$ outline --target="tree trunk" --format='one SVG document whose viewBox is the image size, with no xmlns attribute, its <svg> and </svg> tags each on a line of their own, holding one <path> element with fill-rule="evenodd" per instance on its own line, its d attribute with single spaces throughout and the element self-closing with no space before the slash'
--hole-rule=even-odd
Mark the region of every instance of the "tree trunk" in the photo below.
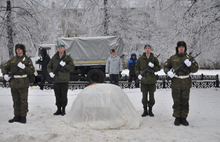
<svg viewBox="0 0 220 142">
<path fill-rule="evenodd" d="M 7 45 L 9 53 L 9 58 L 13 57 L 14 55 L 13 49 L 14 45 L 13 40 L 13 31 L 11 19 L 11 4 L 10 0 L 7 0 L 7 15 L 6 19 L 7 29 L 7 33 L 8 43 Z"/>
<path fill-rule="evenodd" d="M 104 34 L 105 36 L 109 35 L 108 30 L 108 26 L 109 18 L 107 4 L 108 6 L 108 0 L 104 0 Z"/>
</svg>

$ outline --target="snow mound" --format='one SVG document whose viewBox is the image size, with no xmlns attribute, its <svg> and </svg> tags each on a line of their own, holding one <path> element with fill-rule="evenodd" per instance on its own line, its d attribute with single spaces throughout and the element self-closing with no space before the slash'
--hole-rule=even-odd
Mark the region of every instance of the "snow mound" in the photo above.
<svg viewBox="0 0 220 142">
<path fill-rule="evenodd" d="M 141 122 L 141 118 L 138 114 L 127 96 L 123 90 L 119 87 L 115 85 L 109 84 L 95 84 L 85 88 L 79 93 L 77 97 L 74 101 L 69 113 L 67 114 L 67 118 L 66 120 L 68 125 L 80 128 L 105 129 L 126 128 L 132 129 L 135 128 L 139 128 Z"/>
</svg>

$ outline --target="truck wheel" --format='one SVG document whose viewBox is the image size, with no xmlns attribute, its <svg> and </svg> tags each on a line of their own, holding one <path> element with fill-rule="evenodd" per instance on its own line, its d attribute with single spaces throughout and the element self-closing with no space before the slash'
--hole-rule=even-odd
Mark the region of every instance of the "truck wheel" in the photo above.
<svg viewBox="0 0 220 142">
<path fill-rule="evenodd" d="M 87 80 L 91 83 L 103 83 L 104 82 L 104 78 L 105 78 L 104 74 L 101 70 L 97 69 L 93 69 L 89 71 L 87 75 Z"/>
</svg>

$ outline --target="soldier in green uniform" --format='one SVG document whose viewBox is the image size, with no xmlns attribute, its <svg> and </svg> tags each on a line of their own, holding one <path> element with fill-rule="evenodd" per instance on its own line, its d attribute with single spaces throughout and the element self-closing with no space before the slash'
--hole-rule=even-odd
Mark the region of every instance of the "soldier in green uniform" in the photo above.
<svg viewBox="0 0 220 142">
<path fill-rule="evenodd" d="M 188 126 L 189 124 L 187 120 L 186 119 L 188 115 L 189 109 L 189 97 L 191 85 L 191 79 L 189 75 L 190 73 L 194 73 L 198 71 L 198 65 L 196 61 L 194 60 L 192 61 L 188 60 L 192 57 L 186 53 L 187 49 L 186 43 L 183 41 L 178 41 L 177 44 L 176 50 L 176 54 L 170 57 L 166 62 L 164 67 L 164 71 L 171 79 L 172 96 L 174 104 L 173 105 L 173 117 L 175 117 L 174 125 L 178 126 L 181 124 Z M 185 64 L 185 68 L 184 68 L 178 72 L 178 75 L 174 73 L 172 69 L 174 69 L 174 70 L 184 63 Z"/>
<path fill-rule="evenodd" d="M 144 110 L 142 117 L 148 116 L 149 114 L 152 118 L 154 115 L 152 111 L 152 108 L 154 105 L 155 104 L 154 93 L 156 90 L 156 77 L 154 73 L 155 72 L 159 71 L 161 67 L 160 67 L 158 59 L 155 57 L 153 53 L 151 53 L 152 47 L 148 44 L 144 46 L 144 48 L 145 52 L 143 54 L 138 60 L 135 66 L 135 70 L 136 74 L 137 75 L 139 80 L 141 80 L 141 91 L 143 96 L 142 98 L 142 102 Z M 144 74 L 143 71 L 147 68 L 149 68 L 148 71 L 147 70 Z M 149 101 L 148 98 L 148 91 L 149 93 Z M 149 113 L 148 110 L 148 106 L 149 108 Z"/>
<path fill-rule="evenodd" d="M 67 96 L 68 89 L 69 85 L 70 76 L 70 72 L 73 71 L 75 66 L 74 67 L 73 59 L 68 55 L 66 55 L 65 49 L 65 45 L 62 45 L 62 44 L 58 46 L 58 51 L 52 58 L 49 63 L 47 67 L 50 77 L 53 78 L 54 84 L 54 89 L 56 100 L 57 111 L 53 114 L 56 115 L 62 115 L 62 116 L 66 114 L 65 109 L 66 106 L 68 101 Z M 61 67 L 60 68 L 60 69 L 57 68 Z"/>
<path fill-rule="evenodd" d="M 30 59 L 26 56 L 26 52 L 25 47 L 23 44 L 16 44 L 15 48 L 16 56 L 12 57 L 7 63 L 5 63 L 3 70 L 4 79 L 7 81 L 9 81 L 9 85 L 11 89 L 11 91 L 13 102 L 14 114 L 14 118 L 9 120 L 9 123 L 17 122 L 26 123 L 26 118 L 28 110 L 28 95 L 29 79 L 28 75 L 29 75 L 33 74 L 35 69 L 34 68 L 31 59 Z"/>
</svg>

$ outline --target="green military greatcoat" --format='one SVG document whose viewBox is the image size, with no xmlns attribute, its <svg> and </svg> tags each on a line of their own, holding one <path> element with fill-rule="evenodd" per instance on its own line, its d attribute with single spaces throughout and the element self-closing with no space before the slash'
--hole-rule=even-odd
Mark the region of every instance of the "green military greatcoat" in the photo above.
<svg viewBox="0 0 220 142">
<path fill-rule="evenodd" d="M 51 73 L 49 72 L 54 72 L 54 71 L 62 60 L 66 62 L 66 64 L 63 68 L 62 66 L 60 70 L 55 76 L 53 80 L 54 82 L 55 83 L 69 83 L 70 77 L 70 72 L 73 71 L 75 66 L 74 65 L 72 58 L 68 55 L 67 56 L 65 51 L 64 54 L 61 59 L 59 56 L 59 52 L 57 52 L 52 58 L 49 63 L 47 67 L 48 72 Z"/>
<path fill-rule="evenodd" d="M 175 75 L 171 80 L 172 96 L 174 104 L 173 105 L 173 116 L 177 118 L 179 117 L 181 118 L 185 118 L 188 116 L 189 110 L 189 97 L 191 85 L 191 79 L 188 75 L 191 73 L 194 73 L 198 71 L 198 65 L 196 61 L 194 59 L 190 67 L 184 66 L 186 67 L 182 69 L 184 70 L 179 71 L 178 75 Z M 180 66 L 182 64 L 184 64 L 184 61 L 191 58 L 191 56 L 186 53 L 182 54 L 178 54 L 178 53 L 169 58 L 166 62 L 164 68 L 164 72 L 166 73 L 172 69 L 174 69 L 174 70 Z M 182 76 L 187 77 L 181 79 L 180 76 Z"/>
<path fill-rule="evenodd" d="M 25 117 L 27 116 L 28 108 L 28 95 L 29 79 L 28 75 L 32 75 L 33 74 L 35 70 L 32 63 L 31 59 L 29 59 L 26 55 L 20 56 L 17 55 L 13 57 L 6 63 L 5 64 L 2 73 L 4 74 L 8 74 L 16 69 L 19 62 L 23 62 L 23 63 L 25 66 L 24 70 L 19 68 L 17 72 L 14 73 L 14 74 L 9 81 L 9 85 L 11 89 L 11 92 L 13 100 L 14 116 L 17 117 Z M 19 77 L 20 76 L 22 77 Z"/>
<path fill-rule="evenodd" d="M 60 66 L 60 62 L 62 61 L 66 62 L 66 65 L 60 68 L 60 70 L 56 73 L 54 79 L 53 77 L 54 85 L 54 90 L 56 98 L 56 104 L 58 108 L 63 107 L 64 107 L 64 109 L 68 102 L 67 94 L 68 90 L 68 85 L 70 78 L 70 72 L 74 70 L 74 66 L 75 67 L 72 59 L 68 54 L 67 56 L 65 51 L 63 55 L 60 59 L 59 52 L 57 52 L 52 58 L 49 63 L 47 67 L 49 73 L 52 72 L 53 72 L 58 68 L 56 67 Z"/>
<path fill-rule="evenodd" d="M 14 75 L 28 75 L 33 74 L 35 70 L 32 63 L 31 59 L 26 56 L 27 55 L 19 56 L 17 55 L 13 57 L 6 63 L 5 63 L 2 73 L 4 74 L 8 74 L 16 69 L 19 62 L 23 62 L 24 60 L 25 67 L 26 65 L 25 69 L 19 69 L 16 73 L 15 71 Z M 28 88 L 29 86 L 29 79 L 28 77 L 24 78 L 14 78 L 14 76 L 13 75 L 11 80 L 10 78 L 9 85 L 11 89 L 13 89 Z"/>
<path fill-rule="evenodd" d="M 191 56 L 186 53 L 182 54 L 176 54 L 172 56 L 165 62 L 164 71 L 166 73 L 171 69 L 173 68 L 174 70 L 180 66 L 180 65 L 184 63 L 185 60 L 191 58 Z M 191 79 L 190 77 L 185 79 L 180 79 L 175 77 L 172 79 L 171 88 L 184 90 L 192 88 L 191 87 Z M 183 72 L 183 70 L 182 69 L 179 73 L 179 76 L 185 76 L 191 74 L 189 73 L 194 73 L 198 71 L 198 63 L 194 60 L 193 59 L 192 64 L 190 67 L 185 67 Z"/>
<path fill-rule="evenodd" d="M 158 59 L 155 57 L 153 53 L 150 53 L 150 55 L 148 59 L 145 52 L 138 60 L 135 66 L 135 72 L 137 76 L 141 74 L 142 74 L 141 85 L 141 91 L 143 96 L 142 99 L 142 103 L 145 109 L 148 106 L 152 108 L 155 103 L 154 94 L 154 93 L 156 89 L 156 75 L 153 73 L 159 71 L 161 67 L 160 67 Z M 145 72 L 145 74 L 141 73 L 147 68 L 148 68 L 154 71 L 152 72 Z M 152 68 L 148 66 L 149 62 L 150 62 L 154 64 L 154 67 Z M 149 102 L 148 99 L 148 91 L 149 93 Z"/>
<path fill-rule="evenodd" d="M 143 54 L 138 60 L 135 67 L 135 71 L 137 75 L 137 76 L 142 73 L 143 70 L 148 67 L 148 63 L 150 62 L 154 64 L 154 67 L 152 68 L 151 69 L 155 72 L 159 71 L 161 67 L 160 67 L 158 59 L 155 57 L 153 53 L 150 53 L 150 55 L 148 59 L 145 52 L 144 54 L 143 52 Z M 154 73 L 146 72 L 144 76 L 143 74 L 143 78 L 141 80 L 141 84 L 156 84 L 156 77 Z"/>
</svg>

